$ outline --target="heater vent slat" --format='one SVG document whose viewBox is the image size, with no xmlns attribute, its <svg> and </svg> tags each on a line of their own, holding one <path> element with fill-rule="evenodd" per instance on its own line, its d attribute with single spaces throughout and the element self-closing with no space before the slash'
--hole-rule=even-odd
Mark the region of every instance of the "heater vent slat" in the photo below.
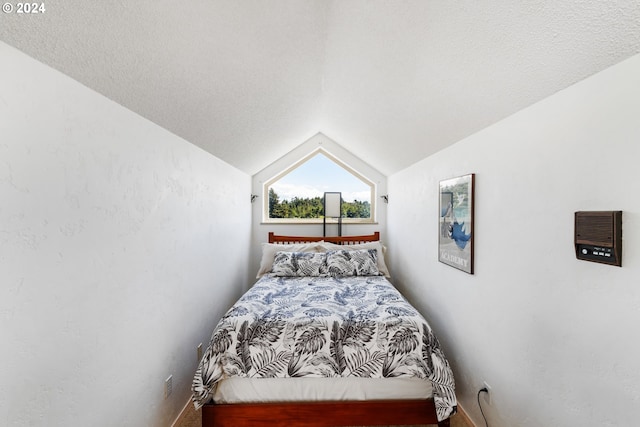
<svg viewBox="0 0 640 427">
<path fill-rule="evenodd" d="M 599 216 L 589 215 L 591 216 L 582 215 L 577 218 L 576 223 L 576 238 L 580 241 L 588 241 L 594 244 L 598 243 L 603 244 L 612 244 L 614 228 L 612 216 Z"/>
</svg>

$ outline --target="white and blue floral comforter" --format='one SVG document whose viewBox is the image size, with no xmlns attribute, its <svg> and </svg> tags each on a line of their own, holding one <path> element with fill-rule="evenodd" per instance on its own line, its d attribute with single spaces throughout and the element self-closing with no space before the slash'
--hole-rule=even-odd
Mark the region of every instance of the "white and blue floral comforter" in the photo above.
<svg viewBox="0 0 640 427">
<path fill-rule="evenodd" d="M 219 380 L 231 376 L 258 378 L 291 377 L 418 377 L 431 382 L 439 421 L 454 414 L 457 405 L 452 372 L 435 336 L 426 321 L 383 276 L 327 277 L 280 277 L 265 275 L 226 313 L 215 329 L 208 348 L 196 372 L 192 387 L 194 404 L 199 407 L 209 402 Z"/>
</svg>

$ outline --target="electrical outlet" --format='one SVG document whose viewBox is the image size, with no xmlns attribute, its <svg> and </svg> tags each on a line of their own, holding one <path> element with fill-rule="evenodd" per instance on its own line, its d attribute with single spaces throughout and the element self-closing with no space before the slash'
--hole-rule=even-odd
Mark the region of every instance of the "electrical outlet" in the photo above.
<svg viewBox="0 0 640 427">
<path fill-rule="evenodd" d="M 165 380 L 164 389 L 164 396 L 166 400 L 171 394 L 172 392 L 172 375 L 171 375 Z"/>
<path fill-rule="evenodd" d="M 197 362 L 199 363 L 203 356 L 203 345 L 201 342 L 197 347 L 196 349 L 197 353 Z"/>
<path fill-rule="evenodd" d="M 492 396 L 491 387 L 485 380 L 483 383 L 483 388 L 487 390 L 485 391 L 487 392 L 483 393 L 485 397 L 485 401 L 490 405 L 492 405 Z"/>
</svg>

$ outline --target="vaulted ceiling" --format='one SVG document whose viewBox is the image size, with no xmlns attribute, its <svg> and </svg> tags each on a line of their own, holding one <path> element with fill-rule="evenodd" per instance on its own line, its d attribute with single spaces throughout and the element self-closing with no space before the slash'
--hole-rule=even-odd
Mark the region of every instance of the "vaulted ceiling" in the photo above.
<svg viewBox="0 0 640 427">
<path fill-rule="evenodd" d="M 513 113 L 640 51 L 640 3 L 636 0 L 603 1 L 599 0 L 458 1 L 420 0 L 199 0 L 188 1 L 150 0 L 62 0 L 45 2 L 46 12 L 36 15 L 0 14 L 0 39 L 242 170 L 253 175 L 318 132 L 322 132 L 387 176 Z"/>
</svg>

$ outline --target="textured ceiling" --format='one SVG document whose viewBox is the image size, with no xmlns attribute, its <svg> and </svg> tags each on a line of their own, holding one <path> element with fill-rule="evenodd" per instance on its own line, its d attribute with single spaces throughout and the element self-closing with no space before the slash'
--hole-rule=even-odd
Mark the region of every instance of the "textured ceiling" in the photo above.
<svg viewBox="0 0 640 427">
<path fill-rule="evenodd" d="M 183 2 L 165 0 L 111 1 L 63 0 L 45 3 L 46 13 L 32 16 L 0 14 L 0 39 L 252 175 L 320 131 L 386 175 L 391 174 L 519 110 L 640 51 L 640 3 L 636 0 L 496 1 L 264 0 L 198 0 Z"/>
</svg>

